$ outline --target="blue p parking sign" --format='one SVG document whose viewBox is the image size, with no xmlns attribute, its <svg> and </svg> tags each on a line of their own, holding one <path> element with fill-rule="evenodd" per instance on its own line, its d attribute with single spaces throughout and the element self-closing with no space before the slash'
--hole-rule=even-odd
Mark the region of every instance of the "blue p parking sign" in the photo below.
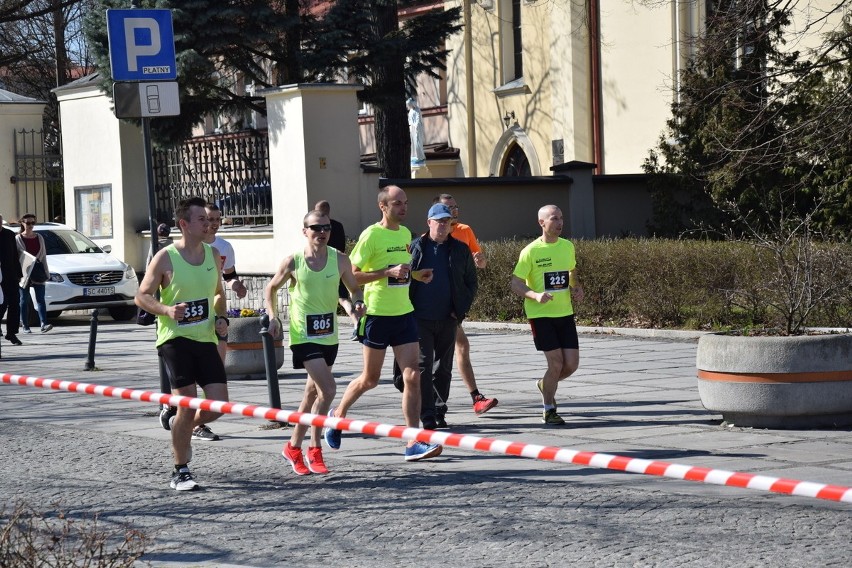
<svg viewBox="0 0 852 568">
<path fill-rule="evenodd" d="M 164 81 L 176 79 L 176 60 L 171 10 L 163 9 L 111 9 L 106 11 L 107 16 L 109 48 L 113 81 Z"/>
</svg>

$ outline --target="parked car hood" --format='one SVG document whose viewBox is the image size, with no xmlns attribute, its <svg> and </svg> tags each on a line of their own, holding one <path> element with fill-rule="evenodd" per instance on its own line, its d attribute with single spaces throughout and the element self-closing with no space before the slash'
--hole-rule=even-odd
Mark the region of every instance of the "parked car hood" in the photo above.
<svg viewBox="0 0 852 568">
<path fill-rule="evenodd" d="M 52 254 L 47 257 L 48 266 L 50 270 L 55 272 L 80 271 L 103 272 L 113 270 L 119 270 L 124 271 L 126 268 L 126 264 L 107 253 L 87 253 L 83 254 Z"/>
</svg>

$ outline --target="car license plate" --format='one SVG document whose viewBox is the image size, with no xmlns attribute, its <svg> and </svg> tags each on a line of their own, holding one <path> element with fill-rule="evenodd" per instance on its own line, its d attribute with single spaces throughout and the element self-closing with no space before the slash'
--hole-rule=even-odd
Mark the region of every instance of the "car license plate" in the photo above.
<svg viewBox="0 0 852 568">
<path fill-rule="evenodd" d="M 115 294 L 115 287 L 99 287 L 97 288 L 84 288 L 84 296 L 104 296 L 111 295 Z"/>
</svg>

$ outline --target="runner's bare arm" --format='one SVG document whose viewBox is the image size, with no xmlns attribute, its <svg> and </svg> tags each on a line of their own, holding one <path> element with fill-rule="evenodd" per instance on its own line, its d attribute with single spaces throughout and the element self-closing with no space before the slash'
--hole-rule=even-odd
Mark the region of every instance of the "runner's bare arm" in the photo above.
<svg viewBox="0 0 852 568">
<path fill-rule="evenodd" d="M 278 307 L 277 296 L 279 289 L 291 280 L 296 281 L 294 276 L 295 266 L 294 256 L 291 254 L 283 259 L 274 275 L 264 290 L 264 302 L 266 310 L 269 315 L 270 319 L 269 331 L 273 336 L 277 336 L 278 322 Z"/>
<path fill-rule="evenodd" d="M 168 253 L 164 250 L 159 250 L 146 269 L 145 275 L 140 285 L 134 300 L 137 306 L 152 314 L 159 315 L 165 315 L 177 320 L 183 316 L 183 310 L 180 304 L 176 306 L 168 306 L 159 301 L 155 296 L 159 289 L 168 285 L 170 281 L 173 268 Z"/>
</svg>

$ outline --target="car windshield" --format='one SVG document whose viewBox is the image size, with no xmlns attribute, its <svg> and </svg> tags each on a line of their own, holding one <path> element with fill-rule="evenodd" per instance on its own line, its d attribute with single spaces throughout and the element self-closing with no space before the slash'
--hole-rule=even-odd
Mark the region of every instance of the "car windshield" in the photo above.
<svg viewBox="0 0 852 568">
<path fill-rule="evenodd" d="M 103 252 L 98 246 L 82 234 L 72 230 L 54 229 L 38 229 L 35 231 L 43 236 L 46 247 L 46 255 L 58 254 L 95 253 Z"/>
</svg>

